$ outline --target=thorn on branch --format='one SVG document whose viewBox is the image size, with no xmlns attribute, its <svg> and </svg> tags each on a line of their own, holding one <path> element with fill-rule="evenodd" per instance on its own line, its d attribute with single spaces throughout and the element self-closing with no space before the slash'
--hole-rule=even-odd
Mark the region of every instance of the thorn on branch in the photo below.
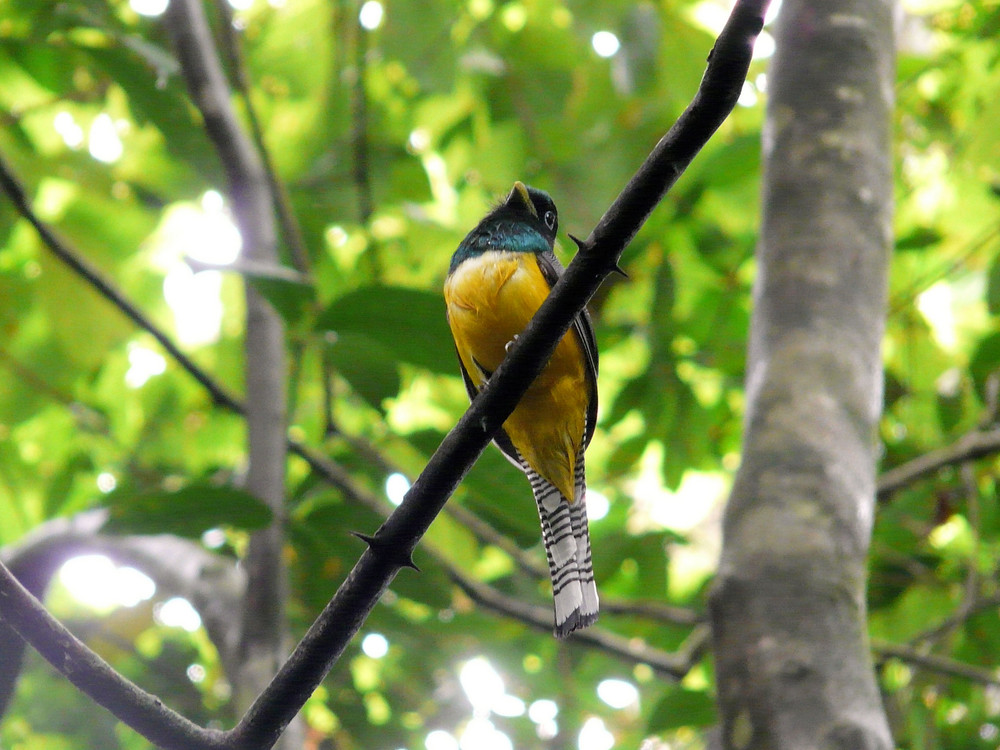
<svg viewBox="0 0 1000 750">
<path fill-rule="evenodd" d="M 574 235 L 569 234 L 570 239 L 576 243 L 579 253 L 588 254 L 594 245 L 586 240 L 582 240 Z M 622 269 L 618 263 L 618 258 L 610 258 L 607 267 L 607 273 L 615 273 L 620 275 L 624 278 L 629 279 L 628 274 Z"/>
<path fill-rule="evenodd" d="M 409 568 L 418 572 L 422 572 L 412 559 L 412 551 L 406 549 L 405 545 L 401 545 L 393 540 L 385 538 L 383 534 L 377 532 L 374 536 L 355 531 L 351 531 L 352 535 L 365 542 L 373 552 L 382 556 L 398 568 Z"/>
</svg>

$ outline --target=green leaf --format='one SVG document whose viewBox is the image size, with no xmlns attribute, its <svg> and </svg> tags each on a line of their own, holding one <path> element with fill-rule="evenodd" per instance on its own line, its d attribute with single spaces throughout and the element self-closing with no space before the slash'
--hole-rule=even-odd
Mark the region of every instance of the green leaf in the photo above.
<svg viewBox="0 0 1000 750">
<path fill-rule="evenodd" d="M 981 395 L 985 393 L 985 384 L 988 377 L 1000 369 L 1000 333 L 993 333 L 980 340 L 970 361 L 969 371 L 972 376 L 977 390 Z"/>
<path fill-rule="evenodd" d="M 389 350 L 377 341 L 363 334 L 344 332 L 337 335 L 335 341 L 327 348 L 327 361 L 340 376 L 344 377 L 355 391 L 376 408 L 381 408 L 384 400 L 398 394 L 400 389 L 400 380 L 397 363 Z"/>
<path fill-rule="evenodd" d="M 943 238 L 940 232 L 933 227 L 916 227 L 909 233 L 896 240 L 896 250 L 922 250 L 941 241 Z"/>
<path fill-rule="evenodd" d="M 255 273 L 244 272 L 244 276 L 258 292 L 266 298 L 289 326 L 294 326 L 306 319 L 311 311 L 316 300 L 315 288 L 311 284 L 301 281 Z"/>
<path fill-rule="evenodd" d="M 760 169 L 760 142 L 758 134 L 748 134 L 735 137 L 727 143 L 711 147 L 708 151 L 693 163 L 686 176 L 688 181 L 710 186 L 714 189 L 720 189 L 742 180 L 750 179 L 752 175 L 758 174 Z"/>
<path fill-rule="evenodd" d="M 163 134 L 165 145 L 177 159 L 170 165 L 176 169 L 168 176 L 173 179 L 187 181 L 190 177 L 177 168 L 180 161 L 198 172 L 206 179 L 222 185 L 224 179 L 218 159 L 204 130 L 192 115 L 181 77 L 177 75 L 165 76 L 169 71 L 150 67 L 147 60 L 139 58 L 131 51 L 121 47 L 79 47 L 127 93 L 130 107 L 139 124 L 151 123 Z M 143 174 L 143 182 L 154 176 L 159 186 L 167 187 L 162 183 L 163 175 Z"/>
<path fill-rule="evenodd" d="M 707 692 L 679 688 L 668 691 L 651 712 L 647 725 L 647 732 L 656 733 L 684 726 L 708 726 L 716 721 L 715 703 Z"/>
<path fill-rule="evenodd" d="M 986 298 L 988 309 L 991 315 L 1000 315 L 1000 257 L 996 257 L 990 267 L 987 279 L 987 283 Z"/>
<path fill-rule="evenodd" d="M 495 446 L 488 446 L 461 483 L 466 493 L 461 502 L 501 533 L 510 537 L 521 547 L 529 547 L 540 542 L 540 527 L 529 484 L 523 474 L 509 462 Z M 441 432 L 427 430 L 409 435 L 408 440 L 428 457 L 435 451 L 444 437 Z"/>
<path fill-rule="evenodd" d="M 170 533 L 186 537 L 197 538 L 206 530 L 223 525 L 252 530 L 266 527 L 271 521 L 272 513 L 266 505 L 246 491 L 230 487 L 221 487 L 204 484 L 191 484 L 177 491 L 134 492 L 127 489 L 118 490 L 108 495 L 105 501 L 110 513 L 107 529 L 122 534 L 141 534 Z"/>
<path fill-rule="evenodd" d="M 335 300 L 319 317 L 317 328 L 324 331 L 333 331 L 340 335 L 347 333 L 362 334 L 384 347 L 399 361 L 406 362 L 440 373 L 455 373 L 457 368 L 452 340 L 446 321 L 444 300 L 439 294 L 401 287 L 369 286 L 352 291 Z"/>
</svg>

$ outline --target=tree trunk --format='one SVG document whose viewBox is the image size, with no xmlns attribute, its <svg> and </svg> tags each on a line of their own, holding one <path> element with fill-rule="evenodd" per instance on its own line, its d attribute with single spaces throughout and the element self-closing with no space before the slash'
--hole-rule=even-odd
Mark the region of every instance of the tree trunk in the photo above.
<svg viewBox="0 0 1000 750">
<path fill-rule="evenodd" d="M 777 50 L 768 79 L 769 104 L 764 134 L 763 217 L 747 368 L 744 454 L 724 518 L 724 545 L 711 610 L 724 744 L 728 748 L 842 748 L 851 750 L 893 747 L 873 673 L 866 632 L 865 572 L 875 501 L 875 431 L 883 396 L 880 353 L 891 230 L 892 186 L 890 128 L 894 71 L 892 4 L 886 0 L 785 0 L 776 31 Z"/>
<path fill-rule="evenodd" d="M 285 539 L 284 516 L 286 445 L 286 364 L 284 323 L 278 314 L 247 279 L 245 353 L 248 454 L 247 489 L 270 507 L 274 515 L 270 527 L 253 533 L 243 562 L 247 577 L 234 677 L 234 703 L 238 715 L 242 715 L 284 662 L 290 645 L 285 613 L 287 594 L 287 572 L 282 553 Z M 165 17 L 191 97 L 203 115 L 205 128 L 217 151 L 228 180 L 234 216 L 242 238 L 244 257 L 259 267 L 278 269 L 280 265 L 271 191 L 264 160 L 239 121 L 230 99 L 230 89 L 200 0 L 172 0 Z M 301 724 L 294 721 L 277 746 L 282 750 L 294 750 L 302 746 Z"/>
</svg>

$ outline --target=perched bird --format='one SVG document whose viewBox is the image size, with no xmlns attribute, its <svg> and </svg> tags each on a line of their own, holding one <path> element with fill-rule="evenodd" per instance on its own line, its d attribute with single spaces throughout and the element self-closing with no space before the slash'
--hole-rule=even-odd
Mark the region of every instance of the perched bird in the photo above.
<svg viewBox="0 0 1000 750">
<path fill-rule="evenodd" d="M 597 348 L 590 318 L 585 311 L 577 317 L 550 360 L 493 439 L 503 453 L 528 476 L 538 509 L 553 589 L 556 636 L 561 638 L 594 622 L 598 614 L 598 597 L 593 575 L 585 496 L 584 452 L 593 434 L 597 410 Z M 453 255 L 444 289 L 448 318 L 469 397 L 474 398 L 501 363 L 510 344 L 523 331 L 564 269 L 552 252 L 558 224 L 556 207 L 547 193 L 516 182 L 508 196 L 467 235 Z"/>
</svg>

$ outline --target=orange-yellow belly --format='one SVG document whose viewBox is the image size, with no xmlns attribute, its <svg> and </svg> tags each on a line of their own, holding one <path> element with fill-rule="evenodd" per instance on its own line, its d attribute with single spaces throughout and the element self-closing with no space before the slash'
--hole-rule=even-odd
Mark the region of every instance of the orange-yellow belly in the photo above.
<svg viewBox="0 0 1000 750">
<path fill-rule="evenodd" d="M 462 363 L 478 389 L 486 380 L 483 370 L 491 373 L 497 369 L 505 356 L 507 343 L 520 334 L 549 293 L 549 287 L 541 273 L 534 255 L 529 253 L 490 252 L 463 262 L 446 281 L 445 292 L 449 322 Z M 572 502 L 576 455 L 582 442 L 589 396 L 583 350 L 572 329 L 559 343 L 552 358 L 504 424 L 504 429 L 514 446 L 531 467 L 560 490 Z"/>
</svg>

